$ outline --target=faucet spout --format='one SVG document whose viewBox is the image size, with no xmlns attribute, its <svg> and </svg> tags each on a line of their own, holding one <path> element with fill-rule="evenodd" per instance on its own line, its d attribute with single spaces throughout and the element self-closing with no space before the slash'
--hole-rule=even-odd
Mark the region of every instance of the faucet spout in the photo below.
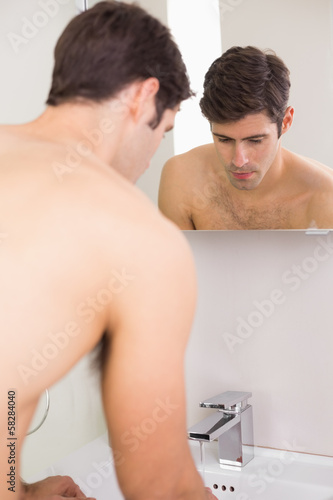
<svg viewBox="0 0 333 500">
<path fill-rule="evenodd" d="M 240 414 L 227 414 L 221 411 L 217 411 L 210 415 L 195 425 L 188 429 L 188 437 L 191 439 L 206 441 L 212 441 L 218 438 L 225 432 L 232 428 L 235 425 L 240 422 Z"/>
</svg>

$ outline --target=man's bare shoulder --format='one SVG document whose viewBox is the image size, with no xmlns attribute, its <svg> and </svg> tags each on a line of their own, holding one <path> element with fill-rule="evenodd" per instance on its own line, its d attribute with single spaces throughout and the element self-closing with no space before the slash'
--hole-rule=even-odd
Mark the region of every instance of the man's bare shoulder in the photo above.
<svg viewBox="0 0 333 500">
<path fill-rule="evenodd" d="M 286 151 L 284 151 L 285 157 L 288 161 L 286 165 L 290 167 L 291 174 L 290 179 L 295 188 L 306 196 L 306 218 L 308 222 L 308 227 L 319 228 L 333 228 L 333 170 L 329 167 L 315 160 Z"/>
<path fill-rule="evenodd" d="M 207 144 L 195 148 L 183 154 L 177 155 L 169 159 L 164 166 L 161 177 L 159 189 L 159 208 L 168 218 L 172 220 L 182 229 L 194 229 L 192 218 L 193 206 L 193 198 L 211 176 L 214 175 L 213 169 L 214 161 L 216 161 L 216 152 L 213 144 Z"/>
<path fill-rule="evenodd" d="M 216 155 L 215 150 L 214 144 L 212 143 L 210 144 L 202 145 L 192 149 L 184 153 L 175 156 L 169 159 L 166 163 L 164 169 L 170 174 L 178 172 L 181 175 L 186 169 L 186 172 L 191 171 L 204 169 L 205 165 L 212 162 Z"/>
<path fill-rule="evenodd" d="M 75 173 L 63 180 L 62 188 L 67 181 L 65 201 L 64 207 L 59 208 L 63 210 L 66 206 L 70 211 L 69 205 L 73 206 L 73 199 L 76 199 L 77 206 L 73 213 L 74 219 L 68 218 L 68 224 L 75 224 L 76 213 L 80 212 L 84 220 L 84 213 L 87 223 L 78 229 L 90 235 L 91 240 L 99 241 L 99 252 L 100 256 L 104 254 L 111 265 L 126 266 L 128 262 L 139 261 L 139 254 L 156 256 L 156 248 L 159 247 L 159 252 L 167 251 L 168 246 L 178 246 L 180 252 L 184 249 L 183 238 L 178 228 L 162 215 L 150 199 L 137 187 L 124 178 L 110 167 L 102 165 L 90 166 L 82 166 L 82 170 L 75 180 Z"/>
<path fill-rule="evenodd" d="M 214 165 L 216 161 L 216 153 L 214 144 L 206 144 L 192 149 L 184 153 L 175 156 L 169 159 L 164 166 L 161 178 L 160 191 L 171 190 L 173 191 L 179 187 L 182 191 L 182 197 L 186 196 L 186 192 L 192 193 L 193 189 L 201 186 L 202 182 L 205 182 L 209 176 L 214 175 Z"/>
<path fill-rule="evenodd" d="M 43 210 L 46 216 L 54 216 L 61 221 L 61 228 L 71 228 L 75 245 L 75 235 L 81 231 L 93 237 L 107 238 L 110 234 L 115 242 L 113 231 L 117 231 L 118 240 L 125 230 L 132 231 L 136 228 L 133 234 L 155 225 L 164 227 L 166 223 L 156 207 L 145 194 L 114 169 L 91 155 L 74 147 L 28 138 L 24 126 L 0 126 L 0 135 L 6 139 L 2 147 L 3 153 L 0 168 L 0 178 L 4 176 L 4 192 L 0 202 L 11 204 L 11 197 L 6 195 L 5 182 L 9 183 L 7 192 L 14 190 L 20 198 L 30 190 L 42 194 L 31 198 L 29 209 L 23 214 L 27 220 L 32 219 L 38 210 Z M 27 178 L 34 179 L 34 183 L 27 183 Z M 14 219 L 13 224 L 19 224 L 20 220 Z"/>
<path fill-rule="evenodd" d="M 318 161 L 289 151 L 284 149 L 283 152 L 287 166 L 290 166 L 292 171 L 299 180 L 309 184 L 314 189 L 333 189 L 333 169 L 326 165 Z"/>
</svg>

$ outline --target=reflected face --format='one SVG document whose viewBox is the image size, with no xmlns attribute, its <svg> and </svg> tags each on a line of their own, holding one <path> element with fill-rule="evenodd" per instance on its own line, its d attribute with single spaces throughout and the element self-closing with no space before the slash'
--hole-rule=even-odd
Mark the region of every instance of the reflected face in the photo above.
<svg viewBox="0 0 333 500">
<path fill-rule="evenodd" d="M 280 140 L 278 137 L 277 123 L 272 123 L 266 114 L 263 112 L 252 115 L 248 115 L 240 121 L 221 124 L 212 123 L 211 128 L 218 157 L 230 182 L 236 189 L 243 190 L 252 190 L 258 187 L 274 163 L 280 144 Z"/>
</svg>

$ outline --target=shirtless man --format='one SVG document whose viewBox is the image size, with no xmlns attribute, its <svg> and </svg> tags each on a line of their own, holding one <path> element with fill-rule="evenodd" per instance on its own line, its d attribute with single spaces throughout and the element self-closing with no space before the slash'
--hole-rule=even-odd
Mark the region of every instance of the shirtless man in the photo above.
<svg viewBox="0 0 333 500">
<path fill-rule="evenodd" d="M 333 228 L 333 174 L 330 168 L 291 152 L 281 147 L 281 136 L 289 130 L 293 121 L 294 110 L 288 103 L 290 85 L 289 72 L 282 60 L 270 53 L 265 53 L 253 47 L 232 47 L 213 63 L 205 77 L 203 98 L 200 103 L 201 111 L 210 123 L 214 143 L 199 147 L 170 159 L 163 168 L 159 194 L 159 206 L 162 212 L 182 229 L 205 229 L 209 230 L 238 229 L 286 229 Z"/>
<path fill-rule="evenodd" d="M 0 259 L 2 323 L 0 402 L 0 500 L 59 500 L 63 498 L 86 498 L 70 478 L 52 478 L 20 489 L 19 475 L 22 444 L 40 395 L 73 367 L 77 361 L 96 347 L 100 349 L 103 401 L 118 480 L 124 496 L 128 500 L 178 499 L 204 500 L 216 498 L 204 486 L 192 460 L 187 441 L 183 366 L 185 349 L 194 314 L 196 285 L 193 259 L 181 232 L 163 216 L 133 184 L 146 168 L 164 133 L 172 128 L 180 102 L 192 95 L 181 56 L 167 29 L 139 7 L 120 2 L 111 1 L 101 3 L 72 20 L 60 38 L 56 48 L 53 81 L 45 112 L 33 122 L 16 126 L 2 126 L 0 132 L 0 192 L 1 236 Z M 142 427 L 148 430 L 142 439 L 134 438 Z M 17 418 L 13 429 L 13 408 Z"/>
</svg>

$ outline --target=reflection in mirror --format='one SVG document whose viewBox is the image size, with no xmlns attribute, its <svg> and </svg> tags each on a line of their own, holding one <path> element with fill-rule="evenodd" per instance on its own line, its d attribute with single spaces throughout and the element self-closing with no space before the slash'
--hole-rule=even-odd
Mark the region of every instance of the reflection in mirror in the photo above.
<svg viewBox="0 0 333 500">
<path fill-rule="evenodd" d="M 273 1 L 268 4 L 262 0 L 243 0 L 226 8 L 226 2 L 220 2 L 222 48 L 224 52 L 234 45 L 250 45 L 273 49 L 291 71 L 291 93 L 289 102 L 284 90 L 286 100 L 272 102 L 272 108 L 282 113 L 279 120 L 274 119 L 267 104 L 249 104 L 250 95 L 278 92 L 282 75 L 288 72 L 276 62 L 272 67 L 272 55 L 245 56 L 249 68 L 244 64 L 244 53 L 218 66 L 208 78 L 206 84 L 203 112 L 207 119 L 207 130 L 211 124 L 212 139 L 209 144 L 195 143 L 167 162 L 162 175 L 159 204 L 162 211 L 183 229 L 300 229 L 333 227 L 332 193 L 333 181 L 328 138 L 332 131 L 331 115 L 332 97 L 328 58 L 332 59 L 330 24 L 330 1 L 326 0 L 319 5 L 312 1 L 302 2 Z M 185 134 L 190 138 L 196 126 L 192 116 L 189 123 L 180 130 L 176 127 L 175 136 Z M 302 54 L 289 50 L 295 37 L 302 48 Z M 256 83 L 267 80 L 266 91 L 262 92 Z M 266 68 L 258 69 L 258 59 L 263 64 L 265 59 Z M 243 86 L 251 84 L 246 98 Z M 299 63 L 302 59 L 310 60 L 312 65 Z M 294 127 L 289 132 L 296 108 Z M 227 80 L 231 82 L 229 88 L 221 83 Z M 302 23 L 299 22 L 299 12 L 302 7 Z M 189 69 L 188 54 L 183 51 Z M 277 76 L 274 89 L 273 73 Z M 278 29 L 272 28 L 271 18 Z M 248 104 L 238 113 L 247 99 Z M 227 119 L 232 107 L 234 114 Z M 311 97 L 315 93 L 316 106 Z M 239 81 L 243 87 L 238 93 Z"/>
<path fill-rule="evenodd" d="M 331 0 L 292 0 L 269 0 L 181 0 L 138 0 L 138 3 L 169 25 L 183 53 L 197 98 L 183 104 L 179 114 L 174 132 L 167 134 L 152 162 L 151 166 L 138 182 L 138 186 L 157 204 L 160 176 L 164 164 L 173 156 L 182 154 L 194 148 L 213 142 L 208 120 L 202 116 L 199 106 L 204 76 L 212 62 L 230 47 L 251 45 L 262 49 L 271 48 L 285 62 L 291 73 L 291 90 L 289 103 L 295 110 L 292 128 L 282 138 L 283 147 L 296 154 L 313 159 L 332 168 L 331 138 L 333 134 L 332 111 L 333 98 L 332 87 L 332 53 Z M 6 69 L 2 76 L 2 93 L 0 99 L 1 123 L 25 123 L 43 111 L 52 73 L 53 49 L 60 32 L 72 17 L 82 10 L 85 0 L 70 0 L 59 2 L 56 15 L 48 16 L 46 25 L 39 26 L 37 15 L 41 10 L 38 0 L 28 2 L 16 0 L 16 9 L 9 3 L 2 3 L 0 29 L 4 43 L 0 49 L 3 65 Z M 210 196 L 215 187 L 209 182 L 193 193 L 193 199 L 199 210 L 205 210 L 205 194 Z M 264 213 L 271 213 L 270 199 Z M 92 6 L 100 0 L 88 0 L 88 6 Z M 320 212 L 325 208 L 322 200 Z M 31 27 L 35 19 L 38 25 Z M 316 225 L 310 220 L 309 225 Z"/>
<path fill-rule="evenodd" d="M 288 105 L 290 84 L 289 71 L 281 59 L 273 53 L 262 51 L 254 47 L 233 47 L 227 51 L 212 64 L 205 77 L 203 97 L 200 102 L 201 111 L 210 124 L 214 143 L 195 148 L 189 152 L 169 160 L 164 167 L 160 187 L 159 205 L 163 213 L 179 225 L 180 229 L 300 229 L 333 227 L 333 171 L 317 162 L 305 158 L 281 147 L 282 136 L 291 128 L 295 109 Z"/>
</svg>

